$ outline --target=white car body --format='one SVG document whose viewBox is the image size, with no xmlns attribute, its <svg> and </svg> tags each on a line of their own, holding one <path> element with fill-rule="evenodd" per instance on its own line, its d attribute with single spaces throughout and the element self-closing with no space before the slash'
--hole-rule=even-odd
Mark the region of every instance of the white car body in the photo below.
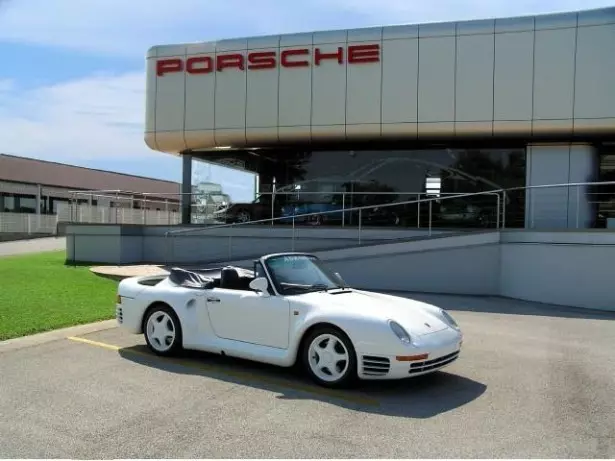
<svg viewBox="0 0 615 461">
<path fill-rule="evenodd" d="M 117 320 L 120 326 L 135 334 L 144 333 L 147 309 L 154 305 L 169 305 L 176 314 L 181 326 L 181 344 L 183 348 L 222 354 L 285 367 L 293 366 L 300 355 L 303 335 L 320 325 L 331 325 L 344 332 L 356 352 L 356 376 L 361 379 L 399 379 L 417 376 L 436 371 L 456 360 L 460 352 L 463 337 L 459 328 L 448 314 L 438 307 L 410 299 L 346 287 L 288 295 L 279 294 L 269 270 L 265 269 L 271 293 L 252 289 L 196 288 L 178 285 L 167 276 L 134 277 L 122 280 L 118 288 Z M 267 255 L 256 261 L 254 271 L 239 269 L 253 281 L 257 272 L 257 263 L 261 274 L 270 257 L 314 256 L 295 253 L 286 253 L 282 255 Z M 410 341 L 403 342 L 393 330 L 389 321 L 397 322 L 409 335 Z M 202 276 L 216 276 L 216 270 L 202 270 Z M 250 286 L 259 285 L 255 280 Z"/>
</svg>

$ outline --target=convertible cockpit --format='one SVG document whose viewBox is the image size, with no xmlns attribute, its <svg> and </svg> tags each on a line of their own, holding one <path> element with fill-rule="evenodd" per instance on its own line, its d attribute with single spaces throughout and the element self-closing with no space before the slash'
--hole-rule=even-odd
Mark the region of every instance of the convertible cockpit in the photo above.
<svg viewBox="0 0 615 461">
<path fill-rule="evenodd" d="M 253 291 L 249 286 L 250 282 L 255 279 L 253 271 L 247 271 L 244 269 L 240 269 L 229 266 L 221 269 L 219 281 L 219 287 L 225 289 L 234 290 Z"/>
<path fill-rule="evenodd" d="M 222 268 L 195 270 L 188 270 L 180 268 L 172 268 L 168 276 L 168 280 L 175 285 L 188 288 L 203 289 L 208 289 L 219 288 L 231 290 L 253 291 L 249 286 L 250 282 L 254 280 L 255 276 L 253 271 L 238 267 L 231 266 L 227 266 Z"/>
</svg>

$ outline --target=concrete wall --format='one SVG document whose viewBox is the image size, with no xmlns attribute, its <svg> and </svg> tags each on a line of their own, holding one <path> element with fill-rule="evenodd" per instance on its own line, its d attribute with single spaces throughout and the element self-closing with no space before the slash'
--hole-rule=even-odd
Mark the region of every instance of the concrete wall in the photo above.
<svg viewBox="0 0 615 461">
<path fill-rule="evenodd" d="M 498 295 L 538 302 L 615 311 L 615 292 L 612 288 L 615 256 L 615 231 L 566 231 L 556 232 L 520 230 L 475 232 L 455 235 L 442 233 L 427 239 L 399 241 L 400 231 L 370 231 L 362 246 L 345 247 L 353 240 L 339 228 L 335 234 L 332 229 L 301 229 L 306 233 L 294 250 L 313 252 L 326 261 L 353 286 L 376 290 L 394 290 L 453 294 Z M 162 255 L 161 235 L 166 228 L 145 228 L 137 226 L 68 226 L 67 259 L 77 256 L 78 261 L 117 264 L 142 263 L 144 255 Z M 227 247 L 228 235 L 196 240 L 189 236 L 183 241 L 180 256 L 185 259 L 184 265 L 217 261 L 221 264 L 251 265 L 251 259 L 266 253 L 291 250 L 287 237 L 282 235 L 290 229 L 243 229 L 230 240 L 239 240 L 242 254 L 229 255 Z M 329 231 L 332 236 L 328 239 L 317 238 L 318 234 Z M 165 259 L 151 260 L 147 261 L 161 263 Z"/>
<path fill-rule="evenodd" d="M 615 232 L 575 231 L 554 232 L 522 231 L 487 232 L 461 236 L 450 236 L 412 242 L 384 244 L 375 246 L 318 252 L 314 253 L 325 261 L 351 285 L 362 289 L 411 291 L 418 292 L 501 296 L 556 305 L 615 311 L 615 292 L 612 288 L 613 282 L 612 267 L 615 260 Z M 241 266 L 251 267 L 252 260 L 232 262 Z"/>
<path fill-rule="evenodd" d="M 124 264 L 133 262 L 122 258 L 122 227 L 126 226 L 90 225 L 81 226 L 73 224 L 68 224 L 65 229 L 66 235 L 66 260 L 70 262 L 81 263 Z"/>
<path fill-rule="evenodd" d="M 440 238 L 431 240 L 325 252 L 319 254 L 352 285 L 369 289 L 481 295 L 498 295 L 530 301 L 552 304 L 615 311 L 615 292 L 613 288 L 613 263 L 615 259 L 615 232 L 552 232 L 506 231 Z"/>
<path fill-rule="evenodd" d="M 615 261 L 615 233 L 590 232 L 552 233 L 524 232 L 520 233 L 506 232 L 501 235 L 501 272 L 499 292 L 503 296 L 546 303 L 609 310 L 615 311 L 615 291 L 613 285 L 615 280 L 613 268 Z"/>
<path fill-rule="evenodd" d="M 499 232 L 491 232 L 437 238 L 412 242 L 385 244 L 369 247 L 322 252 L 318 253 L 321 258 L 329 263 L 331 268 L 340 273 L 349 284 L 367 289 L 412 291 L 457 294 L 492 295 L 497 294 L 499 287 Z"/>
<path fill-rule="evenodd" d="M 214 229 L 203 229 L 187 234 L 178 234 L 165 238 L 166 231 L 178 231 L 178 226 L 105 225 L 69 224 L 66 226 L 67 244 L 67 260 L 81 262 L 117 264 L 161 263 L 186 264 L 206 263 L 216 261 L 257 257 L 265 253 L 288 251 L 312 251 L 381 242 L 387 240 L 419 238 L 429 234 L 426 230 L 362 229 L 360 236 L 357 229 L 337 229 L 296 227 L 294 233 L 294 245 L 292 227 L 277 227 L 257 226 Z M 433 230 L 432 235 L 451 232 Z"/>
</svg>

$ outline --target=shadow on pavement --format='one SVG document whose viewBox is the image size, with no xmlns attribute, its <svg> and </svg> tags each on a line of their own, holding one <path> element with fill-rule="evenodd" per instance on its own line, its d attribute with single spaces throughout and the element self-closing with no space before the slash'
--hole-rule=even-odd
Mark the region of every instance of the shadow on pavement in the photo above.
<svg viewBox="0 0 615 461">
<path fill-rule="evenodd" d="M 383 291 L 384 293 L 424 302 L 440 307 L 447 310 L 501 314 L 536 316 L 563 318 L 597 320 L 615 320 L 615 311 L 604 311 L 591 309 L 559 306 L 493 296 L 475 296 L 453 295 Z"/>
<path fill-rule="evenodd" d="M 316 400 L 356 411 L 391 416 L 421 419 L 429 418 L 456 409 L 480 397 L 488 386 L 451 372 L 441 371 L 425 376 L 396 381 L 360 382 L 353 389 L 333 390 L 323 388 L 311 382 L 296 368 L 290 369 L 200 352 L 186 351 L 176 358 L 166 358 L 155 356 L 144 344 L 120 349 L 118 353 L 125 359 L 138 364 L 171 373 L 205 377 L 281 394 L 277 398 L 284 400 L 298 400 L 305 399 Z"/>
</svg>

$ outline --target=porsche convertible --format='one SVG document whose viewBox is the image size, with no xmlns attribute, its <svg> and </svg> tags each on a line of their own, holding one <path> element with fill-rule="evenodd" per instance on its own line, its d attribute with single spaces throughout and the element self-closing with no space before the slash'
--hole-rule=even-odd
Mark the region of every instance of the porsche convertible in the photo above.
<svg viewBox="0 0 615 461">
<path fill-rule="evenodd" d="M 116 319 L 120 326 L 135 334 L 143 334 L 148 347 L 157 355 L 175 355 L 183 349 L 198 350 L 287 367 L 298 365 L 318 384 L 328 387 L 344 387 L 359 379 L 398 379 L 419 376 L 439 370 L 455 361 L 459 356 L 463 338 L 460 328 L 451 315 L 439 307 L 410 299 L 352 288 L 346 284 L 340 275 L 332 271 L 315 255 L 294 252 L 266 255 L 254 261 L 251 269 L 230 266 L 213 269 L 193 270 L 174 268 L 166 275 L 133 277 L 119 282 L 116 305 Z"/>
</svg>

